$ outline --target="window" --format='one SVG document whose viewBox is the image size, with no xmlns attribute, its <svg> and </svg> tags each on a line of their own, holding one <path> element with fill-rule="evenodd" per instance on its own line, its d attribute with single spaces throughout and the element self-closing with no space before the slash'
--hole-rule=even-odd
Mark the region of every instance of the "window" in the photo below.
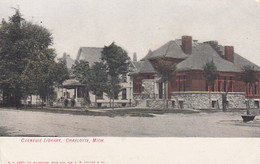
<svg viewBox="0 0 260 164">
<path fill-rule="evenodd" d="M 118 99 L 118 94 L 115 93 L 114 98 L 114 99 Z"/>
<path fill-rule="evenodd" d="M 217 106 L 217 102 L 216 101 L 212 101 L 212 108 L 216 108 Z"/>
<path fill-rule="evenodd" d="M 159 99 L 162 99 L 163 97 L 163 83 L 161 81 L 159 84 Z"/>
<path fill-rule="evenodd" d="M 177 82 L 178 80 L 179 91 L 185 91 L 186 89 L 185 82 L 186 84 L 186 77 L 184 76 L 178 76 Z"/>
<path fill-rule="evenodd" d="M 124 89 L 122 91 L 122 99 L 125 100 L 127 99 L 127 91 L 128 90 Z"/>
<path fill-rule="evenodd" d="M 175 101 L 172 101 L 172 107 L 175 108 Z"/>
<path fill-rule="evenodd" d="M 254 104 L 255 108 L 259 108 L 259 101 L 254 101 Z"/>
<path fill-rule="evenodd" d="M 97 103 L 97 107 L 100 108 L 102 107 L 102 103 Z"/>
<path fill-rule="evenodd" d="M 184 108 L 183 101 L 179 101 L 179 105 L 180 109 L 183 109 Z"/>
<path fill-rule="evenodd" d="M 122 81 L 123 83 L 127 82 L 127 77 L 124 73 L 124 75 L 122 75 Z"/>
<path fill-rule="evenodd" d="M 220 89 L 221 83 L 222 82 L 218 81 L 218 92 L 222 91 Z"/>
<path fill-rule="evenodd" d="M 224 91 L 227 91 L 226 78 L 225 76 L 224 79 Z"/>
<path fill-rule="evenodd" d="M 122 107 L 126 107 L 126 103 L 122 103 Z"/>
<path fill-rule="evenodd" d="M 149 75 L 147 75 L 147 79 L 151 79 L 151 76 Z"/>
</svg>

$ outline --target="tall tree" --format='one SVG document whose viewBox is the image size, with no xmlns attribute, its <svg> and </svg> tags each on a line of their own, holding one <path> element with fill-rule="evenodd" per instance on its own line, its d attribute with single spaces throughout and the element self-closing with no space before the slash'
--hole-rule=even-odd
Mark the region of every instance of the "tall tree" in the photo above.
<svg viewBox="0 0 260 164">
<path fill-rule="evenodd" d="M 254 84 L 257 82 L 258 82 L 258 77 L 257 79 L 256 71 L 255 71 L 253 66 L 247 65 L 245 66 L 243 66 L 242 69 L 241 76 L 241 80 L 244 81 L 246 90 L 246 95 L 247 99 L 246 103 L 247 111 L 248 116 L 250 114 L 249 105 L 249 90 L 253 85 Z"/>
<path fill-rule="evenodd" d="M 164 109 L 167 109 L 168 107 L 168 101 L 165 100 L 169 99 L 167 97 L 167 82 L 173 78 L 176 71 L 177 70 L 176 65 L 177 64 L 174 64 L 168 61 L 163 60 L 159 60 L 161 61 L 158 61 L 158 70 L 157 70 L 161 77 L 160 79 L 162 83 L 163 81 L 164 87 L 163 86 L 164 90 L 164 97 L 163 95 L 164 101 Z"/>
<path fill-rule="evenodd" d="M 89 93 L 89 88 L 88 84 L 89 80 L 89 74 L 90 70 L 89 63 L 88 61 L 79 60 L 81 61 L 76 61 L 74 65 L 72 67 L 72 71 L 73 75 L 77 78 L 75 79 L 79 80 L 83 85 L 84 83 L 86 87 L 85 88 L 84 94 L 85 102 L 87 102 L 87 104 L 88 104 L 92 103 L 90 102 Z"/>
<path fill-rule="evenodd" d="M 41 26 L 25 21 L 20 14 L 19 10 L 16 10 L 15 14 L 11 17 L 8 22 L 3 21 L 0 30 L 0 72 L 1 70 L 0 79 L 0 87 L 3 91 L 5 99 L 4 103 L 8 105 L 14 105 L 14 104 L 18 107 L 20 104 L 20 99 L 24 96 L 31 94 L 39 94 L 43 100 L 51 93 L 53 93 L 53 87 L 55 80 L 55 74 L 53 74 L 56 62 L 54 61 L 55 55 L 55 50 L 49 47 L 53 44 L 51 33 L 45 28 Z"/>
<path fill-rule="evenodd" d="M 67 79 L 69 79 L 69 71 L 64 61 L 62 61 L 58 62 L 55 66 L 54 71 L 55 69 L 55 73 L 53 74 L 57 75 L 54 77 L 56 77 L 56 81 L 55 79 L 57 86 L 63 85 L 61 84 Z"/>
<path fill-rule="evenodd" d="M 88 86 L 91 91 L 92 91 L 95 96 L 95 105 L 97 108 L 97 97 L 104 94 L 102 93 L 105 92 L 105 88 L 108 87 L 107 82 L 107 73 L 104 64 L 101 62 L 97 62 L 90 68 L 88 76 Z"/>
<path fill-rule="evenodd" d="M 111 45 L 107 46 L 106 45 L 103 49 L 101 58 L 104 63 L 106 67 L 107 72 L 109 77 L 110 91 L 109 91 L 113 100 L 113 109 L 114 107 L 114 102 L 115 96 L 117 93 L 119 89 L 120 85 L 119 86 L 120 80 L 117 80 L 121 77 L 127 74 L 129 70 L 128 71 L 130 60 L 130 59 L 125 50 L 118 46 L 113 42 Z"/>
<path fill-rule="evenodd" d="M 218 73 L 217 68 L 214 62 L 213 63 L 213 59 L 211 62 L 207 62 L 203 67 L 204 71 L 204 75 L 206 82 L 207 85 L 210 86 L 212 87 L 210 88 L 214 88 L 214 84 L 216 79 L 217 79 Z M 211 89 L 209 89 L 209 108 L 211 108 Z"/>
</svg>

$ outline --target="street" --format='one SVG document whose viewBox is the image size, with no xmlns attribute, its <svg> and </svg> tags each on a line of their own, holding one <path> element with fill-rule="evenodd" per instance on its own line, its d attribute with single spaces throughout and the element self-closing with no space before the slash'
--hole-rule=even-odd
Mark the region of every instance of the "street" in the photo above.
<svg viewBox="0 0 260 164">
<path fill-rule="evenodd" d="M 203 112 L 190 114 L 174 113 L 161 114 L 161 115 L 156 114 L 155 117 L 141 117 L 119 116 L 114 117 L 77 115 L 31 111 L 8 109 L 0 108 L 0 136 L 22 136 L 65 137 L 63 136 L 72 137 L 101 136 L 124 137 L 260 137 L 260 117 L 256 116 L 255 120 L 247 123 L 243 123 L 241 116 L 242 112 L 221 112 L 209 113 Z"/>
</svg>

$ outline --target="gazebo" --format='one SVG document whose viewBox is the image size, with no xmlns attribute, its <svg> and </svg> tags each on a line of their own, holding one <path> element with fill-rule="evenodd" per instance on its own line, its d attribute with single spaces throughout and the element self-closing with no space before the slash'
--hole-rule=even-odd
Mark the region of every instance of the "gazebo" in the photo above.
<svg viewBox="0 0 260 164">
<path fill-rule="evenodd" d="M 77 102 L 81 102 L 84 98 L 85 96 L 84 92 L 86 87 L 86 85 L 79 82 L 78 80 L 74 79 L 69 79 L 65 81 L 64 81 L 62 85 L 63 88 L 65 88 L 64 97 L 66 99 L 75 99 L 76 103 L 77 106 Z M 69 91 L 70 89 L 70 93 Z M 72 97 L 71 95 L 72 93 Z"/>
</svg>

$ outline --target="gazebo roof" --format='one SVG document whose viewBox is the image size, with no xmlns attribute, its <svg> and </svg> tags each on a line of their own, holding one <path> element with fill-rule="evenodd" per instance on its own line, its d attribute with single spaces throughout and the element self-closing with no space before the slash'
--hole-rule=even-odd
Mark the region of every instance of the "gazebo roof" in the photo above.
<svg viewBox="0 0 260 164">
<path fill-rule="evenodd" d="M 86 86 L 78 81 L 79 80 L 73 79 L 67 79 L 69 80 L 65 80 L 62 85 L 64 88 L 73 88 L 79 86 Z"/>
</svg>

